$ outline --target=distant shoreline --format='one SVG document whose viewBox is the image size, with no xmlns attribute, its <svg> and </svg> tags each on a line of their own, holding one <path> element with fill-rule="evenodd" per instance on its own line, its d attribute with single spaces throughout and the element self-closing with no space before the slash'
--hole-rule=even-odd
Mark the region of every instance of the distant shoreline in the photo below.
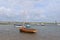
<svg viewBox="0 0 60 40">
<path fill-rule="evenodd" d="M 40 23 L 49 24 L 60 24 L 60 23 L 55 23 L 51 22 L 53 23 L 45 22 L 27 22 L 25 23 L 36 24 L 42 24 Z M 23 22 L 5 22 L 7 21 L 3 22 L 1 20 L 0 24 L 23 24 Z"/>
</svg>

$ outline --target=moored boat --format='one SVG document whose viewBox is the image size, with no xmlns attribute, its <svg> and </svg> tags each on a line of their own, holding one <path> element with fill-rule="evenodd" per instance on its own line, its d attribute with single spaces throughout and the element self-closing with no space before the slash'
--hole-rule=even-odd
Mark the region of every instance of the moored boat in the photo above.
<svg viewBox="0 0 60 40">
<path fill-rule="evenodd" d="M 41 23 L 41 26 L 45 26 L 45 24 L 43 23 Z"/>
<path fill-rule="evenodd" d="M 23 27 L 18 30 L 21 32 L 32 33 L 36 33 L 38 31 L 35 29 L 29 28 L 25 28 Z"/>
<path fill-rule="evenodd" d="M 24 20 L 26 21 L 23 22 L 23 26 L 20 27 L 19 30 L 21 32 L 33 33 L 37 32 L 36 29 L 30 28 L 32 26 L 30 26 L 28 22 L 27 24 L 27 19 L 25 19 L 25 16 L 24 17 L 23 21 Z M 25 13 L 28 12 L 24 10 L 24 14 L 23 15 L 28 15 Z"/>
</svg>

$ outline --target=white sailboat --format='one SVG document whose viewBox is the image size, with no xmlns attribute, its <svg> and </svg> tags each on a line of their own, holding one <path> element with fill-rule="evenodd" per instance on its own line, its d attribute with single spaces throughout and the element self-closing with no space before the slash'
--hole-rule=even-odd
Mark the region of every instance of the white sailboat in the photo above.
<svg viewBox="0 0 60 40">
<path fill-rule="evenodd" d="M 41 26 L 45 26 L 45 24 L 43 23 L 41 23 Z"/>
</svg>

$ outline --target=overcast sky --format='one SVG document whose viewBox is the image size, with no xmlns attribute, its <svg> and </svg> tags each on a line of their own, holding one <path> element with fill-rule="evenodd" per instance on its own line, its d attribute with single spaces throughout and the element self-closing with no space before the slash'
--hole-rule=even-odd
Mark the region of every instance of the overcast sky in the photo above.
<svg viewBox="0 0 60 40">
<path fill-rule="evenodd" d="M 0 0 L 0 21 L 20 21 L 21 22 L 27 20 L 25 21 L 34 22 L 54 22 L 55 20 L 59 22 L 60 22 L 60 0 Z"/>
</svg>

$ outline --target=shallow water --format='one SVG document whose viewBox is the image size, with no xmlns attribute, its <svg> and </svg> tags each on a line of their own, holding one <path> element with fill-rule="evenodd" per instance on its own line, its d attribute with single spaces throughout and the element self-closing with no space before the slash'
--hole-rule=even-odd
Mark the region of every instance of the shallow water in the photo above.
<svg viewBox="0 0 60 40">
<path fill-rule="evenodd" d="M 23 33 L 19 32 L 18 28 L 17 28 L 13 25 L 0 25 L 0 40 L 60 40 L 60 26 L 53 24 L 48 24 L 44 26 L 36 25 L 31 25 L 31 27 L 37 29 L 38 30 L 37 33 L 32 34 L 34 33 Z"/>
</svg>

